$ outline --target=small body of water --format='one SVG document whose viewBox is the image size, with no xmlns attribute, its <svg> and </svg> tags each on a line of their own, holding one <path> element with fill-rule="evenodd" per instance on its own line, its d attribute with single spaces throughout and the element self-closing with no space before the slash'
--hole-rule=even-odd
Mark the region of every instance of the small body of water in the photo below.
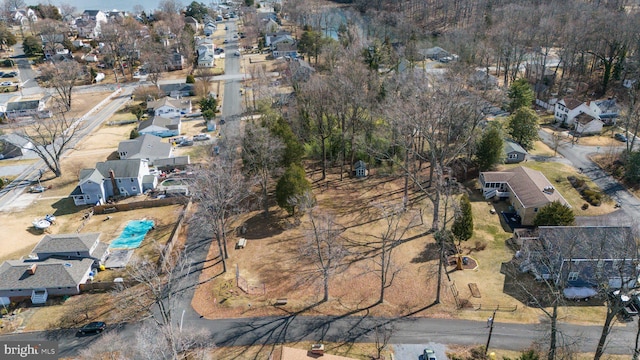
<svg viewBox="0 0 640 360">
<path fill-rule="evenodd" d="M 142 220 L 135 220 L 129 221 L 118 238 L 114 239 L 109 247 L 111 249 L 131 249 L 139 247 L 146 235 L 148 231 L 154 227 L 154 221 L 144 219 Z"/>
</svg>

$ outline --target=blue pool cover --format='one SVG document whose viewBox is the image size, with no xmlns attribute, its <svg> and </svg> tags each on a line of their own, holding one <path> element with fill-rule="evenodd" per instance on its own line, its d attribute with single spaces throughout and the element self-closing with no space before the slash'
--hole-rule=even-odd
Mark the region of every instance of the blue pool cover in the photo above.
<svg viewBox="0 0 640 360">
<path fill-rule="evenodd" d="M 117 248 L 120 249 L 131 249 L 136 248 L 140 245 L 148 231 L 154 227 L 154 221 L 150 220 L 133 220 L 128 222 L 121 234 L 118 238 L 114 239 L 109 247 L 111 249 Z"/>
</svg>

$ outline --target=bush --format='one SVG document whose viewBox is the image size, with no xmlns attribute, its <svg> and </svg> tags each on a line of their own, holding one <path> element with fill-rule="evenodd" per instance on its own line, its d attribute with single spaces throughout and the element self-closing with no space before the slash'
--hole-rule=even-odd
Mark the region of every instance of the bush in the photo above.
<svg viewBox="0 0 640 360">
<path fill-rule="evenodd" d="M 186 83 L 192 84 L 195 83 L 195 77 L 193 75 L 189 74 L 190 75 L 187 75 L 186 79 Z"/>
<path fill-rule="evenodd" d="M 589 204 L 588 203 L 584 203 L 581 208 L 583 209 L 581 210 L 587 210 L 589 208 Z"/>
<path fill-rule="evenodd" d="M 10 67 L 14 66 L 14 61 L 10 59 L 5 59 L 3 62 L 3 66 L 6 67 Z"/>
<path fill-rule="evenodd" d="M 135 139 L 140 136 L 139 135 L 139 134 L 137 129 L 132 129 L 130 133 L 130 139 Z"/>
<path fill-rule="evenodd" d="M 475 244 L 475 250 L 477 251 L 481 251 L 485 249 L 487 245 L 485 242 L 481 241 L 476 241 Z"/>
</svg>

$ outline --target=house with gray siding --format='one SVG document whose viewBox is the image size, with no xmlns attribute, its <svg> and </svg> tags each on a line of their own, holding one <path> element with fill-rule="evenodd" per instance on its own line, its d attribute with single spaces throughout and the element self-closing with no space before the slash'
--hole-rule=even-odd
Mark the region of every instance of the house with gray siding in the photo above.
<svg viewBox="0 0 640 360">
<path fill-rule="evenodd" d="M 514 142 L 509 140 L 504 140 L 504 146 L 505 158 L 504 162 L 508 164 L 513 163 L 518 163 L 524 161 L 527 154 L 527 151 L 518 144 Z"/>
<path fill-rule="evenodd" d="M 147 134 L 154 135 L 160 137 L 166 137 L 179 136 L 181 129 L 181 121 L 179 117 L 174 117 L 170 118 L 161 116 L 153 116 L 151 118 L 141 122 L 138 127 L 138 134 L 143 135 Z"/>
<path fill-rule="evenodd" d="M 105 259 L 108 253 L 108 245 L 100 241 L 100 233 L 92 233 L 80 234 L 74 233 L 72 234 L 46 235 L 41 240 L 34 248 L 31 255 L 25 259 L 4 261 L 0 267 L 0 297 L 8 297 L 13 301 L 28 298 L 35 304 L 44 304 L 50 295 L 58 296 L 79 294 L 81 285 L 91 279 L 96 270 Z"/>
<path fill-rule="evenodd" d="M 157 180 L 154 176 L 150 176 L 148 160 L 144 159 L 127 159 L 123 160 L 111 160 L 97 163 L 95 169 L 84 169 L 80 171 L 80 178 L 78 186 L 72 191 L 71 196 L 77 206 L 84 205 L 103 204 L 110 198 L 132 196 L 141 194 L 148 189 L 153 189 L 157 184 Z"/>
<path fill-rule="evenodd" d="M 521 262 L 519 267 L 522 272 L 529 272 L 539 279 L 551 280 L 561 288 L 572 287 L 584 287 L 596 289 L 602 287 L 613 289 L 625 288 L 630 289 L 636 286 L 638 271 L 636 266 L 638 259 L 636 240 L 631 227 L 625 226 L 540 226 L 534 233 L 522 238 Z"/>
</svg>

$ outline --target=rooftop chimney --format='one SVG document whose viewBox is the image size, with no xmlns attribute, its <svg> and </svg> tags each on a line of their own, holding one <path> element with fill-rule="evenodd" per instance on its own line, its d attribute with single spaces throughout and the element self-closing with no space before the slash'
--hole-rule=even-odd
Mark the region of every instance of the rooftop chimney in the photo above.
<svg viewBox="0 0 640 360">
<path fill-rule="evenodd" d="M 37 264 L 33 264 L 27 269 L 27 273 L 31 275 L 34 275 L 36 271 L 37 267 Z"/>
<path fill-rule="evenodd" d="M 114 196 L 116 196 L 120 195 L 119 190 L 119 189 L 117 186 L 115 178 L 115 174 L 113 170 L 111 168 L 109 171 L 109 175 L 111 182 L 113 188 Z"/>
</svg>

